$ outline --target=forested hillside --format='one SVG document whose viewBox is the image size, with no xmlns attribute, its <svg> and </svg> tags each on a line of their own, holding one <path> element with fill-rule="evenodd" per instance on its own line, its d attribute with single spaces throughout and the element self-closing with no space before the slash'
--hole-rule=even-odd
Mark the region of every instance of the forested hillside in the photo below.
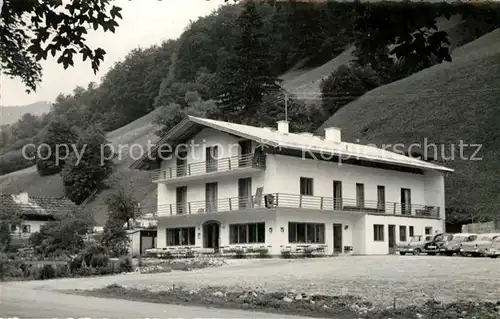
<svg viewBox="0 0 500 319">
<path fill-rule="evenodd" d="M 498 161 L 500 146 L 500 28 L 454 51 L 453 63 L 437 65 L 401 80 L 371 91 L 352 103 L 346 105 L 321 126 L 317 133 L 324 134 L 323 128 L 333 126 L 342 128 L 343 139 L 355 142 L 358 138 L 362 143 L 387 144 L 420 145 L 413 150 L 428 158 L 455 169 L 454 173 L 448 175 L 446 179 L 446 204 L 449 210 L 447 218 L 451 221 L 457 219 L 465 220 L 496 217 L 500 209 L 500 190 L 497 181 L 500 176 L 500 165 Z M 460 150 L 461 141 L 465 146 Z"/>
<path fill-rule="evenodd" d="M 76 141 L 84 136 L 98 144 L 107 140 L 114 145 L 135 143 L 144 144 L 167 130 L 187 112 L 209 117 L 265 126 L 271 126 L 284 116 L 283 97 L 288 95 L 289 117 L 292 130 L 315 132 L 322 123 L 349 103 L 371 90 L 394 82 L 437 64 L 453 67 L 454 63 L 449 54 L 454 48 L 459 47 L 498 27 L 498 10 L 491 6 L 391 3 L 374 4 L 339 2 L 309 3 L 279 2 L 272 5 L 264 2 L 252 7 L 235 4 L 227 5 L 214 12 L 191 23 L 179 39 L 165 41 L 160 45 L 131 51 L 124 60 L 116 63 L 105 75 L 100 84 L 91 83 L 86 87 L 77 87 L 72 94 L 59 96 L 54 103 L 52 112 L 38 121 L 35 131 L 24 132 L 22 121 L 11 125 L 0 135 L 0 175 L 27 168 L 0 178 L 3 193 L 27 190 L 36 195 L 68 195 L 69 184 L 74 186 L 77 171 L 54 166 L 54 162 L 37 159 L 29 161 L 22 158 L 20 148 L 27 143 L 71 143 L 58 139 L 58 131 L 70 132 Z M 83 201 L 91 211 L 104 211 L 104 195 L 110 186 L 106 179 L 133 180 L 136 199 L 154 198 L 154 190 L 147 175 L 128 170 L 131 158 L 115 158 L 112 173 L 104 172 L 81 193 L 74 194 L 78 204 Z M 143 207 L 154 208 L 149 200 Z M 87 127 L 92 127 L 92 131 L 84 132 Z"/>
</svg>

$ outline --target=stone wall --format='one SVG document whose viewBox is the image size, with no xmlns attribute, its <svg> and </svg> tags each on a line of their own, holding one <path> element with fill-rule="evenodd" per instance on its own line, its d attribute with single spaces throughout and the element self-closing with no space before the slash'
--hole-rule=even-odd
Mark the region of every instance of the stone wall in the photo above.
<svg viewBox="0 0 500 319">
<path fill-rule="evenodd" d="M 461 232 L 464 233 L 483 233 L 500 232 L 500 223 L 492 221 L 493 222 L 477 223 L 470 224 L 464 225 L 462 225 L 462 229 Z"/>
</svg>

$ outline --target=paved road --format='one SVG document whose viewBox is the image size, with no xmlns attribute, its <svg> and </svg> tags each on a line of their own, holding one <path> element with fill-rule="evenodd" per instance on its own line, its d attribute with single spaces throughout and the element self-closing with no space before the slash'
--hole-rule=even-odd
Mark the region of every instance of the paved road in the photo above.
<svg viewBox="0 0 500 319">
<path fill-rule="evenodd" d="M 0 318 L 10 317 L 39 319 L 44 318 L 117 318 L 274 318 L 307 319 L 303 317 L 287 316 L 256 312 L 197 307 L 158 304 L 114 299 L 105 299 L 65 294 L 51 291 L 34 290 L 28 285 L 21 285 L 1 284 L 0 289 Z"/>
</svg>

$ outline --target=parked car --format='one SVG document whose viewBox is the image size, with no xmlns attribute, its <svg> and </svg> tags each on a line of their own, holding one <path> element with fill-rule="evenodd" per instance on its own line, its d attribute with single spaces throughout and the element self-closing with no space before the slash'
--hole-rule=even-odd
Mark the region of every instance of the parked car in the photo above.
<svg viewBox="0 0 500 319">
<path fill-rule="evenodd" d="M 427 236 L 419 235 L 410 237 L 410 241 L 406 244 L 402 244 L 398 245 L 397 250 L 398 252 L 399 250 L 400 255 L 404 255 L 408 254 L 419 255 L 423 250 L 425 243 L 426 243 L 432 240 L 432 236 L 428 235 L 429 236 Z"/>
<path fill-rule="evenodd" d="M 481 234 L 473 241 L 467 242 L 462 243 L 460 251 L 462 255 L 467 256 L 477 256 L 475 257 L 485 256 L 486 250 L 491 247 L 493 239 L 500 237 L 500 233 L 487 233 Z"/>
<path fill-rule="evenodd" d="M 440 254 L 443 255 L 451 256 L 455 254 L 460 254 L 461 244 L 466 242 L 470 242 L 476 239 L 478 235 L 479 234 L 469 233 L 456 233 L 458 234 L 454 234 L 451 240 L 443 244 L 439 250 Z"/>
<path fill-rule="evenodd" d="M 495 237 L 491 242 L 491 246 L 486 249 L 485 251 L 485 255 L 491 258 L 496 258 L 500 256 L 500 235 L 499 237 Z"/>
<path fill-rule="evenodd" d="M 434 236 L 431 241 L 430 241 L 424 245 L 423 252 L 424 252 L 428 255 L 436 255 L 441 247 L 443 245 L 453 239 L 453 234 L 447 233 L 439 233 Z"/>
</svg>

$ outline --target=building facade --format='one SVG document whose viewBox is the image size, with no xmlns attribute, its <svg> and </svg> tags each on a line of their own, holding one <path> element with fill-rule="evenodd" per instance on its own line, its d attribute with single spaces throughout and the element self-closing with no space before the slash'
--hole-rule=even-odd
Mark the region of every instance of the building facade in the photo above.
<svg viewBox="0 0 500 319">
<path fill-rule="evenodd" d="M 273 255 L 304 249 L 323 250 L 328 254 L 389 254 L 399 243 L 408 241 L 410 236 L 436 233 L 445 230 L 444 174 L 453 170 L 444 167 L 373 147 L 343 142 L 338 128 L 328 128 L 324 138 L 307 133 L 297 134 L 288 132 L 288 122 L 280 121 L 277 129 L 255 127 L 194 117 L 189 117 L 170 131 L 155 147 L 156 159 L 152 164 L 143 158 L 133 164 L 134 169 L 157 165 L 153 179 L 158 188 L 157 215 L 158 225 L 157 242 L 158 248 L 178 249 L 183 248 L 217 251 L 232 249 L 255 250 L 264 249 Z"/>
</svg>

